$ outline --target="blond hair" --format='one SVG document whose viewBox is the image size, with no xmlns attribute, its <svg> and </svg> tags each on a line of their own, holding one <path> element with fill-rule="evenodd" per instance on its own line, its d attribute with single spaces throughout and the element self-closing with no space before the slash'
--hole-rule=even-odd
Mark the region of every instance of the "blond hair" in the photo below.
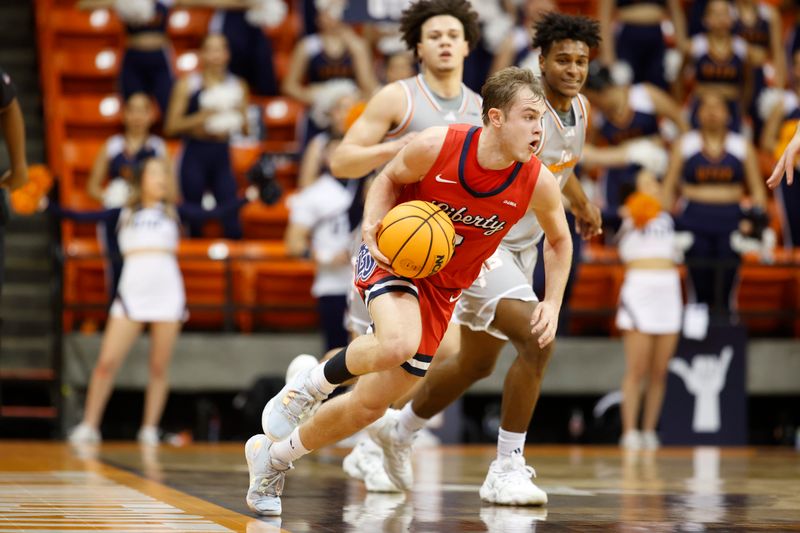
<svg viewBox="0 0 800 533">
<path fill-rule="evenodd" d="M 510 107 L 519 91 L 525 88 L 529 88 L 536 98 L 545 99 L 544 89 L 540 80 L 531 70 L 512 66 L 503 69 L 495 73 L 488 78 L 481 89 L 481 95 L 483 99 L 482 118 L 484 125 L 489 125 L 488 113 L 490 109 L 497 108 L 507 113 Z"/>
</svg>

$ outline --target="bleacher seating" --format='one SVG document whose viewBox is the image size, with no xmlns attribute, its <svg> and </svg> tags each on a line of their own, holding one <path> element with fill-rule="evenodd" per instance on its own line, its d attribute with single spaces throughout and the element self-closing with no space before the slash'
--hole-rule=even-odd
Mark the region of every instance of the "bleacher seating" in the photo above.
<svg viewBox="0 0 800 533">
<path fill-rule="evenodd" d="M 263 151 L 278 154 L 277 177 L 285 192 L 283 201 L 272 207 L 256 203 L 244 206 L 241 215 L 246 240 L 236 242 L 202 239 L 182 242 L 179 254 L 191 313 L 187 327 L 214 328 L 230 325 L 238 330 L 308 328 L 316 325 L 315 303 L 309 291 L 313 276 L 313 263 L 287 258 L 282 240 L 287 218 L 285 195 L 296 186 L 299 146 L 306 109 L 302 104 L 287 97 L 253 98 L 261 108 L 265 134 L 263 143 L 235 145 L 231 153 L 239 189 L 247 187 L 246 173 Z M 121 23 L 112 10 L 78 11 L 73 0 L 36 0 L 37 35 L 43 88 L 49 164 L 58 177 L 62 204 L 73 209 L 94 209 L 100 206 L 86 194 L 86 180 L 97 152 L 109 135 L 120 130 L 120 102 L 115 92 L 124 42 Z M 65 220 L 61 225 L 64 248 L 64 327 L 69 331 L 87 319 L 100 324 L 105 318 L 106 293 L 104 270 L 94 224 L 80 224 Z M 780 252 L 778 259 L 788 265 L 777 269 L 746 260 L 741 274 L 742 284 L 738 297 L 741 312 L 782 309 L 784 317 L 743 317 L 751 332 L 762 333 L 788 330 L 800 334 L 800 253 Z M 624 273 L 613 249 L 590 246 L 587 253 L 594 263 L 581 265 L 570 300 L 572 333 L 614 333 L 613 316 L 596 312 L 615 308 Z M 171 13 L 167 29 L 174 48 L 172 59 L 179 74 L 197 67 L 196 51 L 208 27 L 212 10 L 175 8 Z M 276 71 L 280 79 L 285 75 L 293 47 L 302 33 L 299 12 L 293 8 L 285 22 L 268 32 L 273 46 Z M 565 12 L 596 13 L 595 0 L 560 0 Z M 225 260 L 209 259 L 209 247 L 223 242 L 229 251 Z M 780 218 L 771 202 L 772 226 L 780 235 Z M 173 158 L 179 151 L 179 141 L 171 140 L 168 147 Z M 219 235 L 219 227 L 209 223 L 205 236 Z M 770 168 L 771 158 L 762 154 L 761 167 Z"/>
</svg>

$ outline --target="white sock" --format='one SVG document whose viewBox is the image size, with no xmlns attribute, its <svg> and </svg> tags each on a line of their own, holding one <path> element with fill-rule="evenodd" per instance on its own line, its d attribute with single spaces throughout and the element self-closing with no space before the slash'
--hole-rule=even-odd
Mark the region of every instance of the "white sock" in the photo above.
<svg viewBox="0 0 800 533">
<path fill-rule="evenodd" d="M 523 455 L 524 446 L 525 444 L 526 432 L 520 433 L 510 432 L 500 428 L 498 438 L 498 458 L 509 457 L 513 455 Z"/>
<path fill-rule="evenodd" d="M 282 464 L 275 465 L 273 462 L 273 466 L 279 467 L 289 465 L 294 461 L 307 454 L 311 451 L 305 448 L 301 441 L 298 428 L 294 429 L 289 438 L 272 445 L 270 452 L 272 459 Z"/>
<path fill-rule="evenodd" d="M 311 370 L 310 377 L 311 383 L 321 392 L 326 395 L 330 394 L 335 390 L 338 385 L 330 383 L 326 378 L 324 372 L 324 367 L 327 362 L 318 365 Z"/>
<path fill-rule="evenodd" d="M 408 402 L 401 410 L 398 416 L 397 437 L 401 442 L 407 442 L 411 440 L 416 433 L 418 431 L 422 429 L 429 420 L 421 417 L 420 417 L 414 413 L 411 402 Z"/>
</svg>

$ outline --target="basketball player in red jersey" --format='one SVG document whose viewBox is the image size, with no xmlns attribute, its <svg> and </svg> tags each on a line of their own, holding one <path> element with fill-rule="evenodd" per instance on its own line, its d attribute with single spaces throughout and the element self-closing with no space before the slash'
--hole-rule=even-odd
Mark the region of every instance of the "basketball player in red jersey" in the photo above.
<svg viewBox="0 0 800 533">
<path fill-rule="evenodd" d="M 269 402 L 265 435 L 252 436 L 245 446 L 251 481 L 246 503 L 259 515 L 278 515 L 281 511 L 280 497 L 286 472 L 295 461 L 312 450 L 336 442 L 377 420 L 392 402 L 403 395 L 423 376 L 447 327 L 452 310 L 462 291 L 473 283 L 483 263 L 496 248 L 505 234 L 529 209 L 535 213 L 546 234 L 547 297 L 531 316 L 532 331 L 542 346 L 552 342 L 572 252 L 571 240 L 561 202 L 560 189 L 553 175 L 532 155 L 541 135 L 540 120 L 545 108 L 542 86 L 530 71 L 512 67 L 490 76 L 483 89 L 483 127 L 456 126 L 428 128 L 404 148 L 377 177 L 366 200 L 362 246 L 355 280 L 369 307 L 376 332 L 359 337 L 327 362 L 299 375 Z M 394 275 L 376 245 L 376 235 L 383 217 L 395 204 L 414 199 L 429 201 L 444 208 L 453 221 L 460 244 L 450 262 L 435 275 L 414 281 Z M 362 376 L 351 391 L 319 406 L 337 385 L 358 376 Z"/>
</svg>

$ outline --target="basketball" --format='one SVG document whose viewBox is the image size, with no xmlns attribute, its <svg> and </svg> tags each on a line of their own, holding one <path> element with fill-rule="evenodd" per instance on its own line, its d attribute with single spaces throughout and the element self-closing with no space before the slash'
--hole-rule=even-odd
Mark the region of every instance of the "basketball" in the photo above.
<svg viewBox="0 0 800 533">
<path fill-rule="evenodd" d="M 455 229 L 451 220 L 441 208 L 429 202 L 414 200 L 397 205 L 387 213 L 382 222 L 382 226 L 377 236 L 378 248 L 388 259 L 393 270 L 399 275 L 410 278 L 422 278 L 435 274 L 448 263 L 454 252 Z"/>
</svg>

